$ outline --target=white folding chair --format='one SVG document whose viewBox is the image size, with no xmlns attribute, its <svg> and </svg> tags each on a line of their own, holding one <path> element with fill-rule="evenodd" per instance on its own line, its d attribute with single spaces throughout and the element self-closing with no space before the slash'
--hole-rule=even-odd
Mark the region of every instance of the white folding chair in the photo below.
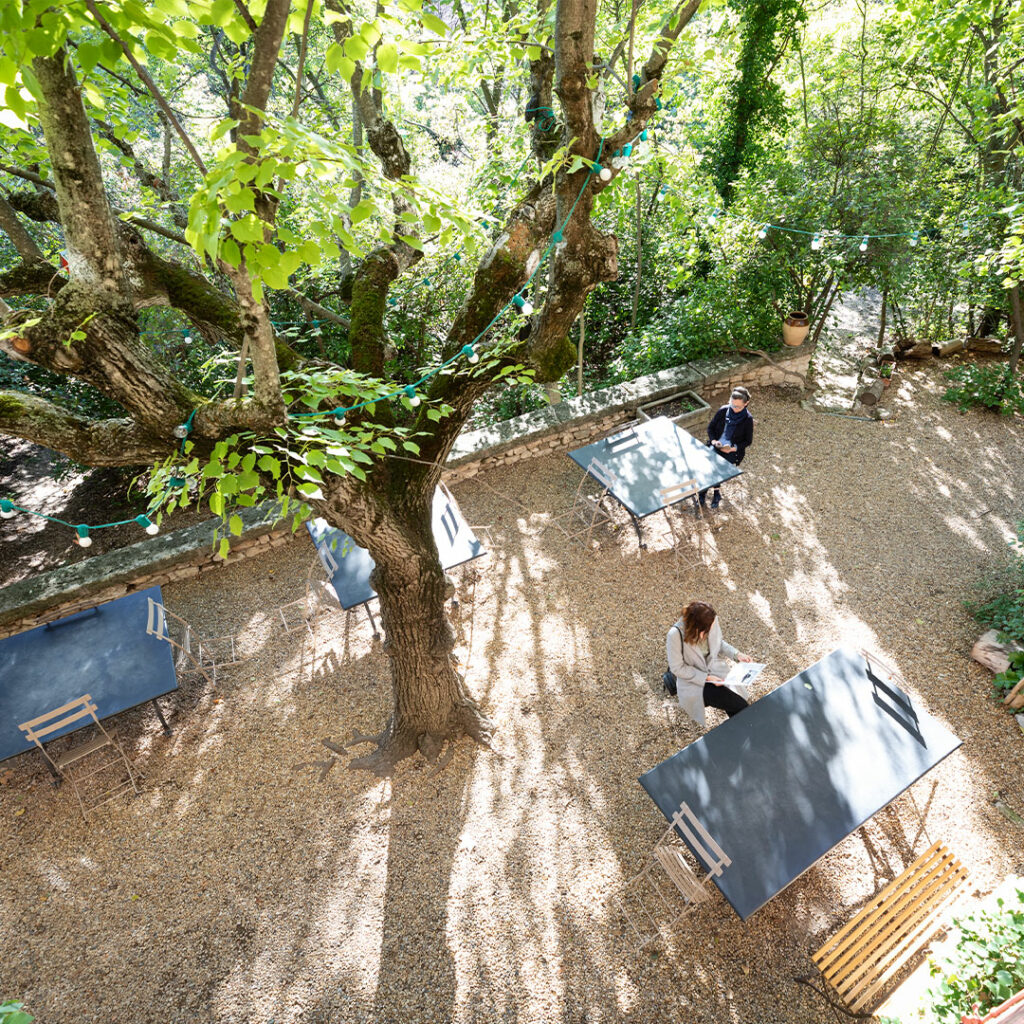
<svg viewBox="0 0 1024 1024">
<path fill-rule="evenodd" d="M 130 788 L 135 792 L 139 792 L 131 764 L 116 739 L 116 732 L 107 730 L 97 717 L 97 707 L 88 693 L 78 698 L 18 726 L 28 740 L 34 742 L 43 755 L 56 779 L 70 781 L 83 816 L 87 820 L 89 812 Z M 90 717 L 96 730 L 92 738 L 69 748 L 57 755 L 52 755 L 43 744 L 68 726 Z M 121 765 L 125 769 L 127 777 L 121 777 L 112 785 L 108 782 L 100 783 L 99 793 L 84 786 L 88 780 L 96 780 L 111 768 L 119 769 Z M 86 763 L 88 758 L 93 762 L 100 758 L 105 758 L 101 764 Z"/>
<path fill-rule="evenodd" d="M 709 884 L 711 877 L 719 877 L 732 862 L 685 802 L 673 815 L 671 824 L 656 844 L 642 871 L 624 884 L 615 899 L 637 938 L 636 949 L 640 949 L 670 929 L 696 905 L 707 901 L 711 895 Z M 696 853 L 698 868 L 696 873 L 691 865 L 694 859 L 691 849 Z M 689 843 L 689 849 L 678 836 L 680 831 Z M 663 876 L 667 876 L 671 886 L 666 886 Z"/>
<path fill-rule="evenodd" d="M 289 634 L 306 630 L 311 639 L 315 639 L 315 631 L 320 618 L 340 608 L 330 582 L 319 577 L 319 571 L 323 564 L 319 550 L 317 556 L 312 560 L 307 575 L 304 596 L 279 607 L 277 611 L 285 633 Z"/>
<path fill-rule="evenodd" d="M 613 472 L 595 457 L 590 463 L 579 484 L 571 508 L 553 520 L 570 540 L 581 540 L 585 548 L 590 549 L 594 529 L 603 524 L 614 524 L 611 516 L 604 504 L 604 499 L 618 481 Z M 594 483 L 599 487 L 594 491 Z"/>
<path fill-rule="evenodd" d="M 147 632 L 167 641 L 178 651 L 175 663 L 176 671 L 183 672 L 194 670 L 202 674 L 211 685 L 216 685 L 218 670 L 236 665 L 247 659 L 240 653 L 234 635 L 229 635 L 212 638 L 204 638 L 184 619 L 169 611 L 161 604 L 149 597 Z M 171 623 L 175 626 L 172 632 Z"/>
<path fill-rule="evenodd" d="M 699 501 L 699 489 L 695 479 L 691 478 L 665 488 L 660 489 L 659 493 L 672 537 L 675 566 L 677 579 L 681 566 L 687 568 L 705 563 L 705 553 L 708 533 L 710 528 Z M 692 503 L 692 516 L 689 520 L 689 528 L 681 531 L 682 538 L 677 534 L 672 508 L 680 504 L 685 508 L 688 503 Z M 680 539 L 687 541 L 686 554 L 681 554 Z"/>
</svg>

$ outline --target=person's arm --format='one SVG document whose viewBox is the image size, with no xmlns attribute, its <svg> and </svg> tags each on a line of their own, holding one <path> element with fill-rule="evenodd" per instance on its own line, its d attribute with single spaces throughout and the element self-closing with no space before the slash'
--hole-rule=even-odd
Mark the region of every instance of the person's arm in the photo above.
<svg viewBox="0 0 1024 1024">
<path fill-rule="evenodd" d="M 736 450 L 737 457 L 736 462 L 737 466 L 741 462 L 745 454 L 746 448 L 752 443 L 753 437 L 753 417 L 748 416 L 742 424 L 733 439 L 733 444 Z"/>
<path fill-rule="evenodd" d="M 739 660 L 739 650 L 722 638 L 719 653 L 732 660 Z"/>
<path fill-rule="evenodd" d="M 724 428 L 725 412 L 723 407 L 716 412 L 709 423 L 707 429 L 708 439 L 709 443 L 720 438 Z"/>
<path fill-rule="evenodd" d="M 687 663 L 684 656 L 681 631 L 674 627 L 669 632 L 666 639 L 666 648 L 670 670 L 679 683 L 702 687 L 707 680 L 707 672 Z"/>
</svg>

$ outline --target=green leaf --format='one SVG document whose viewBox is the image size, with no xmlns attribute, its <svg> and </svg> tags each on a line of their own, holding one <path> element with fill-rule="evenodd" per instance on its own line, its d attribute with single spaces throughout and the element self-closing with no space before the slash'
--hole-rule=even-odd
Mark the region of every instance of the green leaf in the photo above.
<svg viewBox="0 0 1024 1024">
<path fill-rule="evenodd" d="M 350 36 L 345 42 L 344 46 L 345 50 L 345 56 L 354 61 L 362 61 L 367 55 L 369 48 L 364 39 L 360 36 Z"/>
<path fill-rule="evenodd" d="M 390 43 L 383 43 L 377 50 L 376 55 L 378 67 L 385 73 L 393 73 L 397 71 L 398 67 L 398 55 L 396 47 Z"/>
<path fill-rule="evenodd" d="M 230 550 L 230 543 L 229 539 L 225 537 L 226 538 L 221 538 L 218 551 L 219 557 L 223 559 L 226 558 Z"/>
<path fill-rule="evenodd" d="M 440 36 L 445 36 L 448 30 L 446 25 L 441 19 L 427 11 L 421 11 L 420 18 L 424 26 L 430 29 Z"/>
<path fill-rule="evenodd" d="M 229 520 L 229 530 L 234 536 L 241 537 L 243 530 L 243 522 L 240 516 L 236 515 L 232 515 Z"/>
<path fill-rule="evenodd" d="M 217 491 L 210 495 L 209 502 L 209 506 L 212 513 L 219 517 L 223 517 L 225 504 L 223 494 Z"/>
</svg>

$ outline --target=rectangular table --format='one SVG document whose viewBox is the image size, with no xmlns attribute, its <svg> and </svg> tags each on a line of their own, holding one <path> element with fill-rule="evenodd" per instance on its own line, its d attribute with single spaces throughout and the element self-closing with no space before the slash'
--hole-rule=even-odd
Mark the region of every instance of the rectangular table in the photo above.
<svg viewBox="0 0 1024 1024">
<path fill-rule="evenodd" d="M 319 518 L 307 521 L 306 526 L 343 611 L 363 604 L 376 637 L 378 630 L 368 602 L 377 596 L 370 582 L 370 575 L 375 566 L 372 556 L 342 530 L 329 527 L 325 520 Z M 486 550 L 473 533 L 450 492 L 443 484 L 435 489 L 432 504 L 432 530 L 442 567 L 446 571 L 486 554 Z"/>
<path fill-rule="evenodd" d="M 857 651 L 841 647 L 639 778 L 641 784 L 669 821 L 684 801 L 731 861 L 713 880 L 741 919 L 746 919 L 959 746 L 962 742 L 894 684 L 886 671 Z"/>
<path fill-rule="evenodd" d="M 147 632 L 149 598 L 162 603 L 161 587 L 153 587 L 0 640 L 0 761 L 36 748 L 18 726 L 85 694 L 91 695 L 102 720 L 151 700 L 166 732 L 168 728 L 155 699 L 178 689 L 172 647 L 167 641 Z M 75 731 L 92 721 L 88 719 L 70 726 L 52 738 Z"/>
<path fill-rule="evenodd" d="M 589 474 L 595 458 L 613 477 L 608 492 L 630 515 L 641 547 L 646 547 L 641 531 L 640 520 L 668 507 L 661 497 L 661 491 L 692 479 L 700 491 L 742 474 L 739 468 L 665 417 L 658 417 L 629 427 L 609 437 L 568 453 L 570 458 Z M 591 473 L 603 486 L 604 481 Z"/>
</svg>

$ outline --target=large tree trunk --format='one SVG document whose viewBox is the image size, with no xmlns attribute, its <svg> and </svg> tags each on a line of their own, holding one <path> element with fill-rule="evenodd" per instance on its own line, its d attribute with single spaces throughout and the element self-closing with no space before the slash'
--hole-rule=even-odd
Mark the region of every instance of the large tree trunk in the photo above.
<svg viewBox="0 0 1024 1024">
<path fill-rule="evenodd" d="M 390 663 L 394 705 L 393 713 L 383 732 L 374 738 L 378 749 L 352 762 L 352 767 L 367 768 L 386 775 L 397 761 L 419 751 L 430 760 L 436 759 L 445 742 L 467 735 L 487 745 L 494 728 L 469 693 L 456 667 L 453 653 L 455 637 L 446 613 L 446 602 L 452 587 L 441 567 L 431 529 L 431 498 L 417 496 L 375 529 L 374 559 L 377 565 L 370 580 L 378 594 L 385 637 L 384 648 Z"/>
</svg>

